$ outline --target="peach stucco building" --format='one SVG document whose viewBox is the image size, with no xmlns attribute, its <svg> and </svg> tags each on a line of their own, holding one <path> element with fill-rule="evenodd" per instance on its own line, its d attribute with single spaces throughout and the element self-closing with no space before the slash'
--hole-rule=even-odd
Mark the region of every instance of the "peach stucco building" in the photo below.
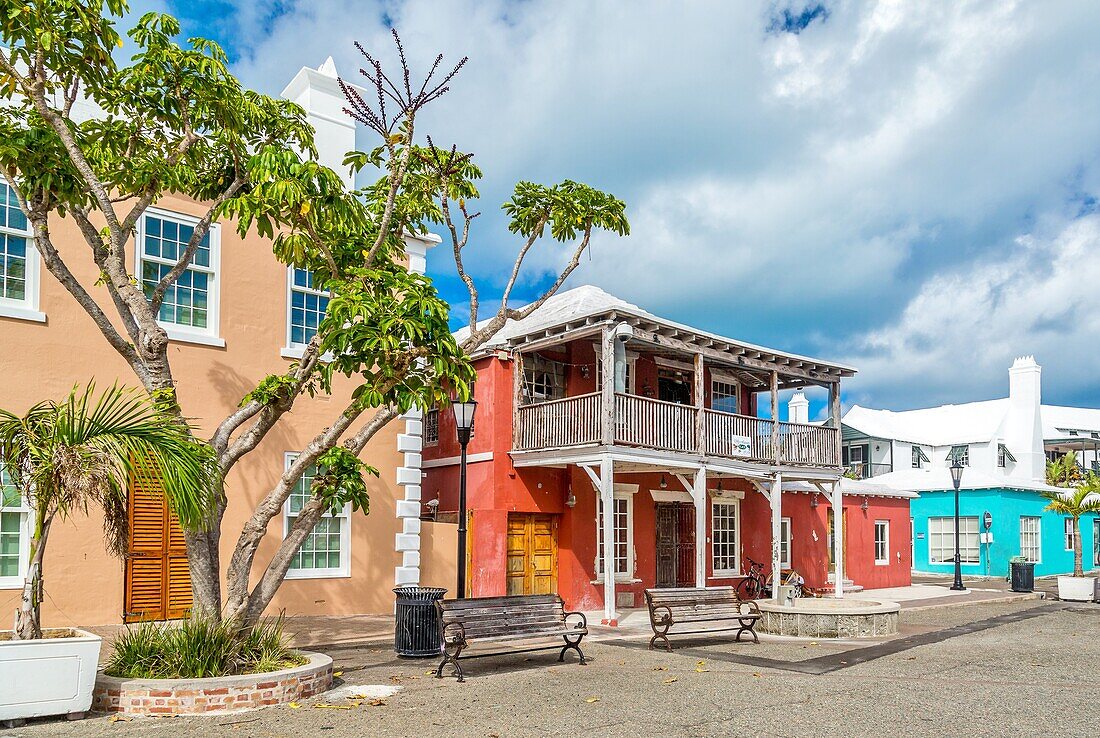
<svg viewBox="0 0 1100 738">
<path fill-rule="evenodd" d="M 181 404 L 205 438 L 262 376 L 285 370 L 307 341 L 325 304 L 325 296 L 310 289 L 307 273 L 288 269 L 272 256 L 270 242 L 256 237 L 241 239 L 231 221 L 213 227 L 208 244 L 165 302 L 161 317 L 173 340 L 170 352 Z M 271 607 L 291 615 L 391 612 L 395 584 L 449 585 L 454 577 L 455 525 L 419 521 L 421 416 L 415 412 L 390 424 L 368 446 L 363 457 L 382 472 L 379 479 L 370 478 L 370 515 L 354 514 L 330 520 L 308 542 Z M 0 185 L 0 368 L 0 407 L 20 414 L 38 400 L 63 397 L 74 386 L 94 378 L 100 387 L 116 382 L 139 387 L 137 379 L 74 300 L 41 265 L 7 185 Z M 45 625 L 120 623 L 126 616 L 127 564 L 105 553 L 100 520 L 94 516 L 54 524 L 44 568 L 46 586 Z M 226 562 L 244 522 L 258 500 L 272 488 L 287 462 L 348 402 L 351 384 L 337 382 L 332 397 L 303 398 L 257 449 L 238 464 L 227 480 L 229 503 L 223 528 L 222 557 Z M 341 112 L 342 100 L 331 59 L 318 70 L 302 69 L 282 94 L 306 107 L 317 132 L 322 161 L 338 170 L 343 153 L 354 148 L 355 128 Z M 143 218 L 136 237 L 130 270 L 139 277 L 154 278 L 203 207 L 180 197 L 165 197 Z M 17 603 L 26 563 L 27 514 L 10 499 L 0 512 L 0 612 L 12 612 Z M 57 245 L 83 284 L 92 285 L 97 272 L 74 223 L 60 219 L 53 225 Z M 256 575 L 277 546 L 292 508 L 275 518 L 257 556 Z M 423 271 L 426 251 L 439 240 L 428 236 L 406 241 L 410 268 Z M 113 313 L 105 288 L 92 288 L 108 315 Z"/>
</svg>

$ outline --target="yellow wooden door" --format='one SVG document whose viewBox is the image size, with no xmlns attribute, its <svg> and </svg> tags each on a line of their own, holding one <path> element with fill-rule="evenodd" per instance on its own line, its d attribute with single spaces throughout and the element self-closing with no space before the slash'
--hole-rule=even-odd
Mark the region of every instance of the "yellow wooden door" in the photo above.
<svg viewBox="0 0 1100 738">
<path fill-rule="evenodd" d="M 557 517 L 553 515 L 544 515 L 521 513 L 511 513 L 508 519 L 507 544 L 507 595 L 547 594 L 556 592 L 557 578 Z"/>
<path fill-rule="evenodd" d="M 124 603 L 124 622 L 183 618 L 188 615 L 192 606 L 192 592 L 183 533 L 177 518 L 171 511 L 161 491 L 159 481 L 150 474 L 136 473 L 130 480 L 128 501 L 129 542 L 126 564 Z"/>
</svg>

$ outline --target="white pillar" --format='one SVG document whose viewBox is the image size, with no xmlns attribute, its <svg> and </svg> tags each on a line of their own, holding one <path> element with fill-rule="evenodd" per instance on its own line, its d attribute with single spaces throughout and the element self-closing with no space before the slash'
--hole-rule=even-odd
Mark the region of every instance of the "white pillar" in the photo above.
<svg viewBox="0 0 1100 738">
<path fill-rule="evenodd" d="M 602 456 L 600 463 L 600 487 L 601 521 L 603 528 L 603 550 L 601 554 L 603 558 L 604 584 L 604 612 L 603 625 L 617 625 L 614 560 L 614 481 L 613 462 L 610 456 Z"/>
<path fill-rule="evenodd" d="M 773 481 L 770 494 L 772 538 L 772 565 L 773 599 L 779 600 L 779 586 L 782 582 L 781 567 L 781 543 L 782 537 L 781 524 L 782 514 L 781 510 L 782 498 L 782 474 L 777 472 Z"/>
<path fill-rule="evenodd" d="M 834 530 L 833 557 L 835 563 L 834 576 L 835 597 L 843 599 L 843 584 L 845 575 L 844 568 L 844 529 L 843 525 L 844 517 L 843 513 L 842 494 L 839 482 L 835 482 L 832 489 L 831 504 L 833 511 Z"/>
<path fill-rule="evenodd" d="M 706 531 L 707 503 L 706 480 L 706 466 L 701 466 L 695 473 L 691 494 L 693 499 L 695 512 L 695 541 L 696 545 L 695 578 L 695 586 L 701 588 L 706 586 Z"/>
</svg>

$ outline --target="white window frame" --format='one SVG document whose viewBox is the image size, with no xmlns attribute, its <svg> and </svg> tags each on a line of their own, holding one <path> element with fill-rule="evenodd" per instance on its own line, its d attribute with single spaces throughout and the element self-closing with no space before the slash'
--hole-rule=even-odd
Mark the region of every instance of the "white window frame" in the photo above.
<svg viewBox="0 0 1100 738">
<path fill-rule="evenodd" d="M 1065 517 L 1063 527 L 1063 536 L 1065 548 L 1066 551 L 1074 551 L 1074 541 L 1075 537 L 1073 527 L 1073 517 Z"/>
<path fill-rule="evenodd" d="M 732 387 L 734 394 L 730 394 L 726 391 L 721 392 L 721 399 L 732 397 L 736 400 L 737 409 L 733 414 L 739 414 L 741 409 L 741 383 L 734 378 L 720 373 L 712 372 L 711 378 L 710 395 L 710 409 L 717 409 L 715 403 L 719 396 L 716 385 L 724 385 L 728 387 Z M 717 410 L 720 412 L 732 412 L 727 410 Z"/>
<path fill-rule="evenodd" d="M 286 321 L 285 346 L 281 349 L 280 354 L 283 358 L 294 359 L 301 359 L 307 344 L 294 342 L 292 338 L 293 297 L 295 292 L 323 297 L 331 299 L 331 292 L 311 288 L 299 287 L 294 284 L 294 275 L 295 267 L 287 266 Z M 327 361 L 331 360 L 331 354 L 326 354 L 322 358 Z"/>
<path fill-rule="evenodd" d="M 632 351 L 626 351 L 626 394 L 635 394 L 635 379 L 636 373 L 635 366 L 638 354 Z M 602 384 L 602 350 L 599 343 L 593 345 L 596 353 L 594 374 L 596 391 L 600 391 Z"/>
<path fill-rule="evenodd" d="M 740 510 L 740 501 L 735 498 L 717 498 L 711 500 L 711 556 L 712 576 L 716 578 L 739 576 L 741 569 L 741 559 L 740 555 L 741 541 Z M 732 556 L 734 564 L 733 568 L 718 568 L 715 563 L 718 558 L 718 531 L 715 526 L 715 521 L 719 518 L 718 511 L 719 506 L 727 506 L 732 508 L 732 516 L 723 513 L 722 518 L 731 518 L 733 523 L 732 530 L 734 540 L 721 542 L 721 546 L 733 545 L 733 552 Z M 727 560 L 731 557 L 726 553 L 720 557 Z"/>
<path fill-rule="evenodd" d="M 1020 518 L 1020 555 L 1024 557 L 1027 561 L 1035 563 L 1041 563 L 1041 524 L 1042 518 L 1039 516 L 1030 516 L 1022 515 Z M 1028 555 L 1028 549 L 1033 546 L 1035 554 L 1034 558 Z M 1026 543 L 1030 537 L 1035 542 L 1031 544 Z"/>
<path fill-rule="evenodd" d="M 314 579 L 347 578 L 351 576 L 350 568 L 351 558 L 351 514 L 350 504 L 346 504 L 338 515 L 333 516 L 331 511 L 326 511 L 322 517 L 337 517 L 344 521 L 341 526 L 340 541 L 340 566 L 335 568 L 315 569 L 288 569 L 285 579 Z M 290 511 L 290 500 L 289 495 L 283 506 L 283 534 L 284 540 L 289 531 L 293 516 Z M 288 469 L 298 456 L 299 452 L 285 452 L 284 457 L 284 470 Z"/>
<path fill-rule="evenodd" d="M 934 516 L 928 518 L 928 534 L 929 562 L 933 564 L 951 564 L 954 560 L 954 516 Z M 960 516 L 960 556 L 962 565 L 980 565 L 980 549 L 978 516 Z M 941 559 L 934 556 L 937 540 L 942 553 L 944 542 L 948 544 L 946 557 Z M 937 531 L 933 530 L 933 521 L 944 524 L 944 529 Z M 968 536 L 973 536 L 973 546 L 964 545 Z M 972 559 L 966 558 L 971 550 L 975 553 L 976 558 Z M 973 521 L 973 531 L 966 530 Z"/>
<path fill-rule="evenodd" d="M 958 454 L 960 455 L 963 467 L 970 467 L 970 449 L 969 444 L 957 444 L 950 447 L 946 458 L 946 466 L 952 466 L 955 454 L 955 449 L 962 449 L 962 453 Z"/>
<path fill-rule="evenodd" d="M 880 566 L 889 565 L 890 561 L 890 534 L 889 532 L 890 524 L 889 520 L 874 520 L 874 537 L 873 541 L 874 551 L 874 564 Z M 879 533 L 880 530 L 884 533 L 881 541 L 882 553 L 882 557 L 879 556 L 879 548 L 880 544 Z"/>
<path fill-rule="evenodd" d="M 923 469 L 925 464 L 930 463 L 929 457 L 919 445 L 911 445 L 912 468 Z"/>
<path fill-rule="evenodd" d="M 780 563 L 781 569 L 793 569 L 792 560 L 792 541 L 791 518 L 787 517 L 781 517 L 781 536 Z"/>
<path fill-rule="evenodd" d="M 26 505 L 26 501 L 20 494 L 18 507 L 14 506 L 4 507 L 0 509 L 8 513 L 17 513 L 20 517 L 18 563 L 16 576 L 0 576 L 0 590 L 15 589 L 20 589 L 24 586 L 26 574 L 29 562 L 29 542 L 31 535 L 30 523 L 31 515 L 31 509 Z M 0 485 L 8 486 L 6 473 L 0 472 Z"/>
<path fill-rule="evenodd" d="M 207 325 L 205 329 L 183 326 L 157 319 L 158 324 L 165 330 L 170 340 L 219 347 L 225 347 L 225 341 L 220 336 L 220 298 L 221 276 L 220 253 L 220 224 L 211 223 L 209 229 L 210 255 L 210 265 L 205 267 L 195 264 L 193 260 L 188 269 L 207 274 L 209 279 L 207 313 Z M 191 215 L 150 207 L 139 219 L 135 229 L 135 276 L 139 286 L 143 285 L 143 264 L 147 259 L 144 253 L 144 245 L 146 230 L 146 217 L 152 217 L 194 227 L 198 225 L 200 219 Z M 174 261 L 149 256 L 148 261 L 155 264 L 173 266 Z"/>
<path fill-rule="evenodd" d="M 437 407 L 433 407 L 424 412 L 423 423 L 423 433 L 422 437 L 424 446 L 437 446 L 439 442 L 439 425 L 440 409 Z M 434 437 L 429 437 L 429 428 L 434 429 Z M 429 422 L 429 417 L 434 418 L 434 423 Z"/>
<path fill-rule="evenodd" d="M 615 571 L 615 582 L 622 583 L 630 583 L 634 581 L 634 575 L 636 559 L 634 548 L 634 495 L 638 488 L 636 484 L 616 484 L 613 497 L 614 501 L 624 500 L 626 507 L 626 572 Z M 604 582 L 603 555 L 602 499 L 597 493 L 596 502 L 596 532 L 597 548 L 595 561 L 596 583 Z"/>
<path fill-rule="evenodd" d="M 29 221 L 25 230 L 0 224 L 0 234 L 26 239 L 24 278 L 24 299 L 13 299 L 0 296 L 0 316 L 35 322 L 46 322 L 46 316 L 39 308 L 41 271 L 39 254 Z M 0 182 L 0 192 L 6 192 L 5 188 L 11 189 L 7 182 Z M 0 203 L 6 207 L 7 201 Z M 15 209 L 21 209 L 16 204 Z"/>
</svg>

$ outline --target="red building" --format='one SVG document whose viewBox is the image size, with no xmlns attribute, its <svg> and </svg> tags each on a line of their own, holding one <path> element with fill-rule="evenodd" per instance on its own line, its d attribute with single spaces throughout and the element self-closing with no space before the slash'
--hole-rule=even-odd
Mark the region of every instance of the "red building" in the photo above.
<svg viewBox="0 0 1100 738">
<path fill-rule="evenodd" d="M 475 356 L 477 417 L 468 452 L 469 593 L 472 597 L 557 591 L 573 609 L 603 609 L 605 621 L 615 623 L 618 609 L 641 606 L 645 587 L 736 584 L 752 559 L 764 563 L 766 570 L 794 568 L 811 587 L 842 591 L 845 586 L 884 587 L 910 584 L 911 555 L 908 496 L 872 484 L 840 479 L 839 382 L 855 373 L 849 367 L 746 344 L 667 321 L 587 285 L 556 295 L 524 320 L 510 322 Z M 458 446 L 451 412 L 426 412 L 423 453 L 425 510 L 445 520 L 458 509 Z M 779 392 L 816 385 L 829 388 L 831 419 L 827 424 L 808 423 L 808 402 L 799 390 L 789 402 L 788 422 L 779 422 Z M 611 560 L 614 577 L 602 576 Z M 834 525 L 834 508 L 844 509 Z"/>
</svg>

